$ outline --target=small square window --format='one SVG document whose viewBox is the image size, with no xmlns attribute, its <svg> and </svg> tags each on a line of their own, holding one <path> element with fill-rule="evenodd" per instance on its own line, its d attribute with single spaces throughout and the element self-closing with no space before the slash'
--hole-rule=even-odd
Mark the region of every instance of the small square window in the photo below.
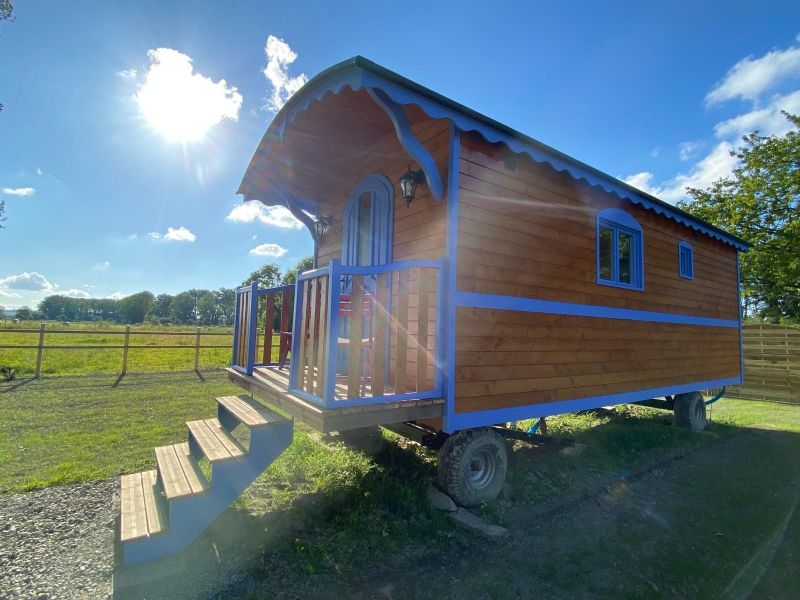
<svg viewBox="0 0 800 600">
<path fill-rule="evenodd" d="M 694 274 L 693 267 L 693 249 L 687 242 L 679 242 L 679 274 L 682 278 L 693 279 Z"/>
</svg>

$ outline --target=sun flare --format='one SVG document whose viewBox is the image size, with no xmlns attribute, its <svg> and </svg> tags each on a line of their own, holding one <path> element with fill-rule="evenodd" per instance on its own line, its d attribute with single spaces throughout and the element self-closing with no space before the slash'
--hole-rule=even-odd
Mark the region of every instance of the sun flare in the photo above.
<svg viewBox="0 0 800 600">
<path fill-rule="evenodd" d="M 211 128 L 225 119 L 237 120 L 242 101 L 242 97 L 235 87 L 228 85 L 224 79 L 217 82 L 194 71 L 191 57 L 172 49 L 161 48 L 148 51 L 151 64 L 144 81 L 135 96 L 141 113 L 150 126 L 170 142 L 188 143 L 202 139 Z"/>
</svg>

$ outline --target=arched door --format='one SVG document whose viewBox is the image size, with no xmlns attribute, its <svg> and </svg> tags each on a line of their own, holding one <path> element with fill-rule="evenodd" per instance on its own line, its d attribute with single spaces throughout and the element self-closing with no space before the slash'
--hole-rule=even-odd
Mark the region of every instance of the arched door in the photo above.
<svg viewBox="0 0 800 600">
<path fill-rule="evenodd" d="M 380 174 L 372 174 L 363 179 L 352 192 L 344 212 L 343 227 L 342 263 L 346 265 L 368 266 L 384 264 L 391 261 L 393 213 L 393 186 L 387 178 Z"/>
</svg>

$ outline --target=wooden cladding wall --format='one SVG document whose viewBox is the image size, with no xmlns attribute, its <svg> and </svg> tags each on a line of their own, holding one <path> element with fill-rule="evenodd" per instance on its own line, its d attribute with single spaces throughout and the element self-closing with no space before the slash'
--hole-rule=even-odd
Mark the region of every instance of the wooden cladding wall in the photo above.
<svg viewBox="0 0 800 600">
<path fill-rule="evenodd" d="M 710 380 L 737 377 L 740 371 L 738 328 L 696 326 L 471 308 L 457 308 L 455 387 L 455 409 L 457 413 L 568 400 Z"/>
<path fill-rule="evenodd" d="M 757 325 L 745 325 L 743 329 L 744 362 L 745 372 L 744 385 L 729 388 L 728 395 L 732 397 L 800 405 L 800 329 L 773 325 L 761 324 Z"/>
<path fill-rule="evenodd" d="M 410 207 L 406 206 L 396 186 L 395 190 L 392 262 L 419 258 L 436 259 L 445 255 L 446 203 L 437 201 L 431 196 L 427 184 L 418 186 L 416 196 Z M 383 138 L 370 149 L 371 160 L 354 163 L 353 171 L 343 178 L 341 187 L 332 194 L 327 192 L 319 194 L 331 200 L 321 204 L 322 214 L 334 216 L 334 224 L 323 240 L 318 250 L 317 265 L 324 268 L 332 258 L 342 259 L 342 220 L 343 212 L 352 189 L 366 176 L 375 173 L 384 174 L 394 185 L 408 168 L 410 159 L 397 140 L 394 131 Z M 446 181 L 449 144 L 449 126 L 446 120 L 426 119 L 411 126 L 414 133 L 436 160 L 441 175 Z"/>
<path fill-rule="evenodd" d="M 472 133 L 462 136 L 459 184 L 458 255 L 458 290 L 663 312 L 690 314 L 738 321 L 738 296 L 736 252 L 733 248 L 659 215 L 557 172 L 547 165 L 536 163 L 524 156 L 515 156 L 508 160 L 500 145 L 491 145 Z M 643 228 L 644 260 L 644 291 L 634 291 L 596 284 L 596 212 L 607 207 L 621 208 L 631 214 Z M 678 241 L 688 241 L 694 248 L 694 280 L 682 279 L 678 272 Z"/>
</svg>

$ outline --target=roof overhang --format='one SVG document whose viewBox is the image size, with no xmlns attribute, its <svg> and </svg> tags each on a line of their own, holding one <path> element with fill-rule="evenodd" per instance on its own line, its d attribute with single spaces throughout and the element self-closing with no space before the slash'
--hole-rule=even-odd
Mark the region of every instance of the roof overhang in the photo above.
<svg viewBox="0 0 800 600">
<path fill-rule="evenodd" d="M 333 66 L 318 74 L 296 92 L 276 115 L 262 139 L 250 163 L 237 193 L 243 195 L 245 200 L 255 199 L 270 202 L 265 196 L 271 192 L 252 185 L 251 175 L 261 161 L 269 155 L 271 144 L 282 141 L 287 127 L 303 112 L 329 94 L 338 94 L 345 86 L 355 91 L 365 89 L 372 94 L 377 91 L 381 96 L 398 105 L 416 105 L 431 118 L 449 119 L 462 132 L 475 131 L 489 142 L 505 144 L 512 152 L 528 155 L 534 161 L 548 164 L 555 170 L 567 173 L 576 180 L 581 180 L 625 200 L 632 202 L 743 251 L 747 251 L 749 244 L 740 238 L 730 234 L 684 211 L 538 141 L 362 57 L 356 56 Z"/>
</svg>

